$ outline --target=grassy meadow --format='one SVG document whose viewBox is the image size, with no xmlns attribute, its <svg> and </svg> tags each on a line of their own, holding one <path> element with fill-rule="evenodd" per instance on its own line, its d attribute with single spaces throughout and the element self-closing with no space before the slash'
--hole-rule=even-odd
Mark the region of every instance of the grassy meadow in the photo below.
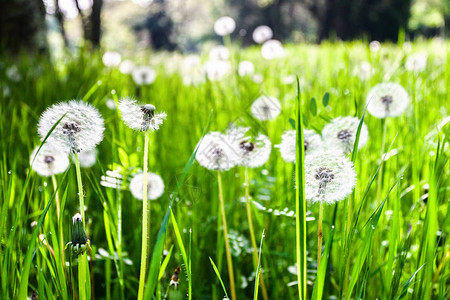
<svg viewBox="0 0 450 300">
<path fill-rule="evenodd" d="M 42 177 L 30 169 L 30 153 L 41 141 L 36 129 L 41 113 L 54 103 L 79 98 L 95 106 L 104 118 L 104 138 L 97 148 L 97 162 L 93 167 L 81 169 L 86 209 L 86 230 L 90 243 L 86 299 L 132 299 L 137 297 L 141 257 L 142 201 L 135 199 L 128 188 L 129 180 L 143 167 L 144 133 L 132 130 L 123 123 L 119 110 L 109 108 L 106 102 L 132 96 L 168 114 L 160 130 L 150 133 L 148 170 L 161 176 L 165 186 L 164 195 L 150 202 L 150 242 L 146 299 L 223 299 L 225 295 L 220 278 L 227 293 L 231 297 L 220 210 L 217 172 L 204 169 L 195 160 L 193 154 L 200 139 L 208 131 L 225 131 L 230 124 L 251 127 L 251 132 L 267 134 L 273 146 L 280 143 L 282 133 L 297 124 L 296 103 L 300 97 L 303 129 L 312 129 L 319 133 L 331 119 L 341 116 L 363 117 L 369 131 L 368 143 L 352 156 L 357 174 L 356 187 L 348 199 L 323 207 L 323 259 L 326 263 L 317 271 L 317 224 L 320 204 L 306 202 L 306 218 L 298 216 L 306 225 L 306 237 L 301 241 L 306 247 L 306 278 L 302 278 L 307 287 L 304 298 L 312 299 L 448 299 L 450 282 L 450 216 L 449 212 L 450 188 L 449 156 L 450 58 L 448 41 L 433 40 L 404 45 L 382 44 L 378 51 L 371 50 L 368 43 L 358 42 L 315 45 L 286 45 L 283 58 L 264 60 L 258 46 L 243 50 L 233 47 L 231 62 L 235 71 L 239 60 L 252 61 L 261 80 L 231 72 L 221 80 L 189 85 L 183 83 L 184 76 L 195 75 L 183 70 L 183 56 L 165 53 L 129 57 L 138 65 L 149 64 L 158 72 L 155 82 L 138 88 L 131 76 L 102 65 L 102 54 L 82 50 L 76 54 L 67 54 L 52 63 L 45 57 L 20 56 L 15 60 L 2 56 L 0 68 L 0 198 L 0 300 L 37 296 L 41 299 L 81 299 L 76 258 L 71 259 L 70 247 L 63 249 L 70 240 L 73 216 L 79 211 L 77 176 L 74 164 L 64 173 L 52 177 Z M 261 246 L 260 263 L 268 299 L 299 299 L 296 245 L 296 165 L 282 160 L 279 149 L 273 147 L 269 160 L 263 167 L 248 170 L 250 197 L 256 243 Z M 265 299 L 262 290 L 255 297 L 255 277 L 259 275 L 253 261 L 246 207 L 245 168 L 236 167 L 221 173 L 222 184 L 236 287 L 237 299 Z M 409 94 L 410 104 L 400 117 L 377 119 L 365 111 L 367 94 L 374 85 L 387 81 L 400 83 Z M 250 112 L 251 103 L 262 94 L 280 99 L 282 111 L 275 120 L 257 121 Z M 427 53 L 426 70 L 415 72 L 404 69 L 407 57 L 415 53 Z M 124 177 L 116 188 L 102 186 L 101 179 L 114 169 Z M 360 79 L 353 71 L 364 61 L 369 62 L 373 69 L 367 79 Z M 178 286 L 169 284 L 178 265 L 180 269 Z M 16 65 L 19 78 L 7 76 L 7 69 Z M 57 219 L 55 197 L 61 202 L 61 217 Z M 61 251 L 65 251 L 65 263 L 61 264 Z M 295 76 L 299 77 L 299 96 Z"/>
</svg>

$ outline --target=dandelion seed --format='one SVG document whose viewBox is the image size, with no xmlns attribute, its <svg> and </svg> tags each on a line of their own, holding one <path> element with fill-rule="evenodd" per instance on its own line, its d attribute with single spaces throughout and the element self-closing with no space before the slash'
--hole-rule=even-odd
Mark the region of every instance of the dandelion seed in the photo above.
<svg viewBox="0 0 450 300">
<path fill-rule="evenodd" d="M 210 60 L 215 61 L 226 61 L 229 59 L 230 55 L 229 49 L 222 45 L 218 45 L 216 46 L 215 46 L 210 50 L 209 55 Z"/>
<path fill-rule="evenodd" d="M 238 73 L 240 77 L 248 76 L 253 74 L 255 70 L 255 68 L 253 63 L 249 61 L 241 61 L 238 66 Z"/>
<path fill-rule="evenodd" d="M 400 85 L 396 83 L 380 83 L 371 89 L 368 94 L 367 99 L 368 106 L 367 109 L 370 114 L 378 118 L 395 117 L 401 115 L 409 104 L 409 98 L 408 94 L 404 88 Z"/>
<path fill-rule="evenodd" d="M 422 72 L 426 69 L 427 63 L 427 54 L 425 53 L 414 53 L 416 54 L 409 55 L 406 60 L 405 65 L 405 69 L 411 72 L 418 73 Z"/>
<path fill-rule="evenodd" d="M 279 58 L 283 56 L 284 54 L 284 50 L 283 46 L 281 42 L 277 40 L 269 40 L 265 42 L 264 43 L 261 48 L 261 53 L 263 57 L 264 58 L 268 60 Z"/>
<path fill-rule="evenodd" d="M 317 202 L 324 202 L 330 204 L 343 200 L 352 192 L 356 182 L 356 173 L 354 169 L 353 164 L 349 159 L 341 154 L 334 152 L 317 152 L 311 155 L 310 155 L 305 158 L 305 193 L 306 199 L 314 203 Z"/>
<path fill-rule="evenodd" d="M 279 148 L 281 156 L 285 162 L 291 163 L 296 161 L 296 130 L 288 130 L 290 131 L 285 131 L 281 137 L 281 143 L 275 147 Z M 304 146 L 305 156 L 315 152 L 323 147 L 322 138 L 313 130 L 303 129 L 304 141 Z"/>
<path fill-rule="evenodd" d="M 33 170 L 41 176 L 47 177 L 61 173 L 65 171 L 69 166 L 69 160 L 67 152 L 58 151 L 52 144 L 45 143 L 41 148 L 38 154 L 36 156 L 39 146 L 35 148 L 30 156 L 30 163 Z"/>
<path fill-rule="evenodd" d="M 157 75 L 155 70 L 152 67 L 148 66 L 140 66 L 138 67 L 137 67 L 133 70 L 132 75 L 133 79 L 137 85 L 141 86 L 142 85 L 147 85 L 152 84 L 155 80 Z"/>
<path fill-rule="evenodd" d="M 332 120 L 324 127 L 322 131 L 322 135 L 324 142 L 328 149 L 335 147 L 339 149 L 344 153 L 350 153 L 353 149 L 354 144 L 358 127 L 360 120 L 355 117 L 348 116 L 346 117 L 339 117 Z M 366 124 L 363 123 L 361 129 L 359 138 L 358 149 L 360 149 L 367 143 L 368 139 L 368 130 Z"/>
<path fill-rule="evenodd" d="M 135 67 L 135 65 L 133 61 L 129 60 L 125 60 L 120 64 L 119 69 L 119 71 L 123 74 L 127 75 L 132 74 Z"/>
<path fill-rule="evenodd" d="M 121 62 L 121 55 L 117 52 L 111 51 L 107 51 L 109 52 L 105 52 L 102 58 L 102 60 L 105 66 L 108 67 L 118 67 Z"/>
<path fill-rule="evenodd" d="M 157 199 L 163 194 L 164 190 L 164 183 L 161 177 L 155 173 L 147 172 L 147 189 L 148 199 L 153 200 Z M 140 174 L 135 175 L 131 181 L 129 187 L 132 194 L 135 198 L 139 200 L 143 200 L 143 188 L 144 184 L 143 173 L 138 173 Z"/>
<path fill-rule="evenodd" d="M 156 107 L 150 104 L 139 105 L 136 100 L 120 99 L 118 107 L 121 113 L 122 119 L 127 126 L 134 130 L 145 131 L 149 130 L 154 131 L 158 130 L 163 121 L 167 116 L 165 112 L 159 113 L 155 113 Z"/>
<path fill-rule="evenodd" d="M 259 44 L 261 44 L 265 42 L 273 37 L 273 32 L 271 28 L 265 25 L 262 25 L 255 28 L 252 34 L 252 37 L 255 42 Z"/>
<path fill-rule="evenodd" d="M 207 78 L 211 81 L 217 81 L 221 80 L 224 76 L 228 74 L 231 69 L 231 66 L 229 62 L 221 61 L 207 61 L 203 66 L 203 71 Z"/>
<path fill-rule="evenodd" d="M 96 145 L 100 143 L 103 139 L 104 125 L 103 119 L 97 109 L 91 105 L 85 102 L 77 100 L 73 100 L 68 102 L 63 102 L 53 105 L 44 112 L 41 116 L 38 125 L 38 131 L 42 141 L 57 121 L 63 117 L 61 121 L 50 134 L 46 142 L 52 144 L 61 151 L 75 153 L 85 150 L 85 151 L 94 149 Z"/>
<path fill-rule="evenodd" d="M 271 144 L 270 140 L 266 135 L 260 134 L 255 137 L 250 137 L 245 135 L 250 128 L 238 127 L 236 128 L 232 128 L 227 131 L 228 138 L 234 145 L 238 150 L 238 155 L 239 155 L 237 164 L 243 166 L 251 168 L 256 168 L 261 166 L 265 164 L 270 157 L 271 149 Z"/>
<path fill-rule="evenodd" d="M 214 25 L 214 30 L 217 35 L 222 36 L 228 35 L 232 33 L 235 30 L 236 26 L 234 19 L 228 16 L 223 16 L 216 21 Z"/>
<path fill-rule="evenodd" d="M 281 110 L 281 105 L 278 99 L 274 97 L 268 96 L 261 96 L 254 101 L 251 107 L 251 112 L 253 116 L 257 119 L 261 121 L 265 121 L 275 119 L 280 114 Z"/>
<path fill-rule="evenodd" d="M 197 147 L 196 159 L 200 165 L 208 169 L 212 170 L 216 170 L 225 171 L 230 169 L 238 163 L 239 159 L 239 149 L 230 141 L 228 136 L 223 134 L 219 132 L 210 132 L 206 134 Z"/>
</svg>

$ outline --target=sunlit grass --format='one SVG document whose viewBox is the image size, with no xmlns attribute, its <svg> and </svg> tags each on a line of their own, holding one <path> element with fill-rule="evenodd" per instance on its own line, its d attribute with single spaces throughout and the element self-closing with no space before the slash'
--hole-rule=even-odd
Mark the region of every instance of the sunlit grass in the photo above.
<svg viewBox="0 0 450 300">
<path fill-rule="evenodd" d="M 182 65 L 168 53 L 166 63 L 155 67 L 159 75 L 152 85 L 142 87 L 140 100 L 154 105 L 167 113 L 167 119 L 160 130 L 149 136 L 148 169 L 163 177 L 166 188 L 164 196 L 151 203 L 150 243 L 146 292 L 161 300 L 167 293 L 168 299 L 220 299 L 231 294 L 220 217 L 219 187 L 216 173 L 202 168 L 194 161 L 193 152 L 206 130 L 224 131 L 230 122 L 248 126 L 269 136 L 274 145 L 280 142 L 283 131 L 301 123 L 296 113 L 297 89 L 295 80 L 288 84 L 283 83 L 288 75 L 299 76 L 303 128 L 320 131 L 333 117 L 352 115 L 362 119 L 368 90 L 380 82 L 389 80 L 402 84 L 413 101 L 402 116 L 381 121 L 366 112 L 363 118 L 369 129 L 369 142 L 352 156 L 358 176 L 356 188 L 349 198 L 336 204 L 323 206 L 323 227 L 324 245 L 320 267 L 316 265 L 319 206 L 306 202 L 305 213 L 304 261 L 306 272 L 304 298 L 336 296 L 351 299 L 448 299 L 450 221 L 449 212 L 448 124 L 441 129 L 433 144 L 428 143 L 426 138 L 449 113 L 450 59 L 447 42 L 432 41 L 412 44 L 412 52 L 428 52 L 428 65 L 425 71 L 416 74 L 405 70 L 404 65 L 408 52 L 394 45 L 384 45 L 379 52 L 371 52 L 363 42 L 288 46 L 284 58 L 270 62 L 262 59 L 258 47 L 240 51 L 233 49 L 236 61 L 249 60 L 255 63 L 256 71 L 265 77 L 259 85 L 250 78 L 233 74 L 218 82 L 206 82 L 197 86 L 185 86 L 181 74 L 167 72 L 169 62 Z M 98 299 L 134 299 L 138 295 L 142 224 L 142 201 L 136 201 L 128 190 L 106 188 L 100 185 L 100 178 L 108 170 L 119 169 L 123 172 L 122 185 L 125 189 L 134 172 L 144 167 L 144 134 L 137 134 L 123 124 L 118 111 L 110 110 L 106 105 L 107 99 L 135 96 L 136 87 L 130 76 L 103 67 L 100 54 L 84 51 L 54 65 L 42 57 L 22 56 L 16 63 L 22 75 L 21 82 L 11 82 L 3 71 L 14 62 L 3 56 L 0 71 L 0 198 L 0 299 L 14 299 L 37 294 L 43 299 L 70 299 L 79 293 L 76 259 L 69 265 L 70 250 L 65 251 L 66 265 L 61 264 L 61 247 L 70 241 L 72 217 L 79 208 L 76 168 L 70 167 L 66 174 L 56 175 L 57 191 L 51 178 L 40 177 L 29 169 L 29 154 L 40 143 L 36 128 L 40 114 L 50 105 L 61 100 L 82 99 L 96 106 L 105 118 L 105 137 L 98 149 L 98 162 L 93 168 L 81 170 L 86 207 L 86 229 L 93 251 L 88 251 L 92 294 Z M 296 218 L 273 212 L 296 209 L 296 165 L 283 162 L 277 149 L 273 148 L 270 159 L 264 167 L 257 169 L 235 168 L 221 175 L 228 229 L 247 239 L 247 246 L 232 250 L 237 299 L 252 299 L 259 292 L 255 291 L 255 258 L 251 247 L 247 213 L 245 177 L 248 171 L 251 211 L 256 241 L 264 231 L 264 247 L 258 262 L 270 299 L 298 299 L 297 276 L 287 270 L 297 262 Z M 261 94 L 277 97 L 283 106 L 280 116 L 273 121 L 259 122 L 250 116 L 250 104 Z M 368 61 L 375 70 L 366 82 L 353 75 L 353 70 L 361 61 Z M 170 286 L 171 276 L 178 265 L 181 269 L 178 287 Z M 61 227 L 58 222 L 55 203 L 57 195 L 61 204 Z M 100 247 L 107 250 L 108 258 L 98 255 Z M 62 228 L 65 241 L 61 245 L 58 228 Z M 172 251 L 162 261 L 164 249 Z M 38 237 L 42 234 L 46 237 L 45 242 Z M 211 258 L 218 271 L 211 266 Z M 262 204 L 267 210 L 257 209 Z M 38 226 L 29 226 L 35 220 Z"/>
</svg>

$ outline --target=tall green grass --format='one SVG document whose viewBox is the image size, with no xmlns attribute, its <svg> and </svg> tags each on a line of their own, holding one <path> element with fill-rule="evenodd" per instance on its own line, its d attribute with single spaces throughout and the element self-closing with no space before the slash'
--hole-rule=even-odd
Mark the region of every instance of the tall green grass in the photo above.
<svg viewBox="0 0 450 300">
<path fill-rule="evenodd" d="M 285 58 L 270 62 L 262 59 L 258 48 L 233 49 L 236 61 L 251 60 L 264 78 L 263 84 L 254 83 L 250 77 L 229 77 L 219 82 L 207 82 L 198 86 L 184 86 L 180 73 L 167 71 L 169 62 L 181 65 L 178 56 L 162 53 L 164 63 L 157 66 L 158 76 L 154 85 L 142 87 L 140 100 L 151 103 L 169 115 L 159 131 L 149 137 L 149 171 L 161 174 L 166 186 L 165 196 L 151 202 L 150 253 L 145 293 L 161 300 L 167 293 L 168 299 L 223 299 L 224 292 L 217 274 L 222 278 L 225 290 L 229 291 L 224 245 L 218 216 L 219 202 L 216 174 L 201 168 L 191 154 L 206 130 L 223 130 L 231 123 L 249 126 L 269 136 L 273 144 L 278 144 L 284 130 L 301 127 L 320 131 L 329 120 L 338 116 L 356 115 L 368 125 L 370 137 L 368 144 L 352 156 L 359 179 L 350 199 L 331 206 L 324 205 L 323 226 L 325 247 L 320 267 L 316 266 L 318 205 L 300 202 L 295 187 L 299 165 L 284 163 L 275 147 L 267 164 L 259 169 L 249 169 L 254 232 L 264 232 L 264 249 L 259 260 L 270 299 L 299 299 L 321 298 L 374 299 L 445 299 L 449 297 L 448 283 L 450 274 L 448 237 L 450 233 L 449 201 L 450 187 L 448 161 L 449 125 L 444 125 L 429 143 L 431 135 L 450 110 L 450 58 L 447 41 L 413 42 L 411 52 L 392 44 L 383 45 L 379 52 L 371 52 L 366 42 L 324 43 L 320 45 L 287 45 Z M 29 154 L 40 142 L 35 128 L 40 115 L 52 103 L 75 98 L 83 99 L 97 106 L 105 119 L 105 138 L 98 148 L 98 164 L 81 172 L 87 209 L 86 228 L 93 250 L 88 253 L 92 299 L 133 299 L 137 297 L 141 249 L 142 203 L 133 198 L 128 190 L 105 188 L 98 183 L 107 170 L 120 169 L 124 176 L 123 188 L 138 169 L 143 169 L 144 136 L 134 134 L 122 124 L 118 112 L 106 108 L 106 100 L 135 95 L 136 87 L 131 78 L 103 67 L 100 53 L 80 52 L 55 63 L 39 56 L 1 57 L 0 86 L 0 299 L 14 299 L 29 296 L 34 292 L 44 299 L 78 297 L 76 260 L 69 266 L 69 251 L 65 253 L 67 264 L 63 267 L 58 261 L 61 255 L 52 178 L 41 178 L 29 169 Z M 237 299 L 255 298 L 255 277 L 245 202 L 244 169 L 235 168 L 221 175 L 228 229 L 240 236 L 238 243 L 231 240 Z M 365 112 L 365 98 L 369 89 L 385 79 L 403 84 L 413 100 L 404 115 L 383 122 Z M 61 220 L 65 246 L 69 241 L 72 217 L 79 207 L 75 168 L 70 168 L 65 175 L 55 176 L 62 208 Z M 281 100 L 283 110 L 277 120 L 261 123 L 250 116 L 250 104 L 261 94 L 274 96 Z M 426 71 L 417 74 L 404 70 L 405 58 L 412 52 L 428 52 L 428 65 Z M 375 70 L 370 79 L 363 81 L 353 75 L 353 69 L 362 61 L 369 61 Z M 14 63 L 23 77 L 16 83 L 6 77 L 5 70 Z M 297 227 L 295 217 L 276 213 L 285 209 L 295 212 L 297 204 L 301 204 L 297 214 L 304 227 Z M 285 75 L 298 75 L 301 88 L 300 94 L 295 83 L 283 84 Z M 178 287 L 170 286 L 171 276 L 178 265 L 181 269 Z M 304 230 L 299 243 L 304 251 L 297 257 L 297 228 Z M 298 277 L 287 270 L 300 260 Z M 143 61 L 153 60 L 156 54 L 137 59 Z M 109 257 L 99 256 L 100 247 L 107 251 Z M 303 102 L 296 113 L 297 95 Z M 214 261 L 218 273 L 211 267 L 210 256 Z M 299 276 L 301 286 L 292 284 Z M 39 221 L 37 228 L 29 225 L 34 221 Z M 171 250 L 167 256 L 162 255 L 164 249 Z"/>
</svg>

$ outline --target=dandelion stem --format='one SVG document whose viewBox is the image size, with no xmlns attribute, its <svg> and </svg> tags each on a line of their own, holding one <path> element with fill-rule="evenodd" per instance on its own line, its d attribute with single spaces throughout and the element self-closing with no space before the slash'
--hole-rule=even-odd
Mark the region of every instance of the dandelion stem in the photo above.
<svg viewBox="0 0 450 300">
<path fill-rule="evenodd" d="M 144 152 L 144 156 L 143 179 L 143 208 L 142 231 L 142 236 L 141 259 L 140 274 L 138 296 L 138 300 L 142 300 L 144 295 L 144 287 L 146 279 L 146 272 L 148 255 L 147 255 L 149 243 L 149 226 L 150 212 L 148 203 L 147 198 L 147 186 L 148 154 L 149 135 L 149 131 L 145 131 Z"/>
<path fill-rule="evenodd" d="M 317 271 L 319 268 L 322 252 L 322 246 L 323 234 L 322 229 L 323 211 L 323 203 L 321 200 L 319 210 L 318 230 L 318 243 L 317 262 Z"/>
<path fill-rule="evenodd" d="M 225 243 L 227 263 L 229 276 L 230 285 L 231 293 L 232 297 L 231 300 L 235 300 L 237 299 L 236 295 L 235 286 L 234 274 L 232 261 L 229 243 L 228 238 L 228 232 L 226 220 L 225 208 L 224 204 L 222 184 L 221 175 L 220 170 L 218 173 L 218 178 L 219 196 L 220 204 L 222 219 L 224 239 Z"/>
<path fill-rule="evenodd" d="M 257 251 L 257 247 L 255 237 L 252 218 L 250 202 L 249 191 L 249 183 L 248 168 L 245 168 L 245 184 L 246 206 L 248 222 L 248 223 L 250 234 L 253 251 L 253 261 L 255 270 L 255 274 L 256 274 L 258 263 L 259 265 L 259 259 Z M 263 295 L 264 300 L 268 300 L 268 296 L 266 288 L 264 283 L 263 276 L 262 272 L 261 271 L 260 278 L 260 282 L 261 288 Z"/>
<path fill-rule="evenodd" d="M 51 177 L 55 193 L 56 208 L 57 214 L 59 237 L 59 243 L 61 258 L 62 265 L 62 269 L 64 270 L 65 264 L 64 242 L 63 231 L 63 223 L 60 218 L 60 208 L 61 210 L 59 196 L 57 189 L 57 182 L 54 173 Z"/>
<path fill-rule="evenodd" d="M 82 300 L 87 299 L 86 294 L 86 289 L 87 279 L 86 275 L 87 261 L 87 255 L 88 254 L 84 253 L 79 256 L 78 261 L 78 274 L 79 294 L 79 298 Z M 74 153 L 76 172 L 77 182 L 78 184 L 79 206 L 80 213 L 82 217 L 83 228 L 85 228 L 85 220 L 84 199 L 84 195 L 82 181 L 79 161 L 78 154 Z"/>
</svg>

